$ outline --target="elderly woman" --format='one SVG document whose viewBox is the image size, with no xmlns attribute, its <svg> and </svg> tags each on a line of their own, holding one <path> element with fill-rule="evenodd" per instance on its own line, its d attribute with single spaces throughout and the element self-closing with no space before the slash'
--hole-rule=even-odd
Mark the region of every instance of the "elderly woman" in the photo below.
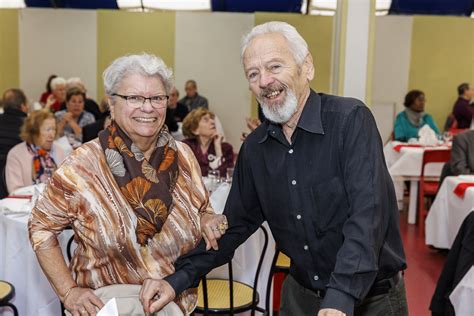
<svg viewBox="0 0 474 316">
<path fill-rule="evenodd" d="M 60 77 L 54 77 L 56 78 L 52 79 L 50 84 L 51 86 L 51 93 L 46 100 L 46 103 L 45 108 L 49 109 L 52 113 L 59 111 L 62 103 L 65 101 L 66 95 L 66 81 L 64 78 Z"/>
<path fill-rule="evenodd" d="M 120 296 L 125 290 L 142 285 L 140 293 L 135 292 L 140 309 L 139 314 L 148 313 L 153 306 L 157 281 L 173 273 L 175 260 L 197 246 L 203 236 L 209 247 L 217 248 L 217 241 L 227 228 L 226 216 L 214 214 L 209 204 L 208 194 L 202 182 L 197 161 L 188 147 L 173 139 L 164 124 L 169 90 L 171 86 L 171 72 L 159 57 L 144 54 L 126 56 L 116 59 L 103 73 L 105 91 L 109 98 L 112 122 L 97 138 L 77 148 L 55 173 L 34 208 L 29 223 L 30 239 L 42 268 L 67 310 L 74 315 L 95 315 L 97 309 L 104 304 L 98 296 L 100 292 L 108 292 L 120 285 L 121 290 L 111 294 Z M 74 254 L 70 265 L 72 273 L 65 264 L 56 235 L 68 226 L 72 226 L 78 246 Z M 181 313 L 188 314 L 195 308 L 198 292 L 193 288 L 176 298 L 174 305 Z"/>
<path fill-rule="evenodd" d="M 219 170 L 220 175 L 225 175 L 227 168 L 231 168 L 234 166 L 233 157 L 233 148 L 229 143 L 223 142 L 223 136 L 217 132 L 213 113 L 204 108 L 198 108 L 187 115 L 183 122 L 183 133 L 186 138 L 183 142 L 189 145 L 197 159 L 203 176 L 207 176 L 210 170 Z"/>
<path fill-rule="evenodd" d="M 425 102 L 426 102 L 425 95 L 422 91 L 416 90 L 412 90 L 405 96 L 404 105 L 406 107 L 404 111 L 400 112 L 397 116 L 394 129 L 394 136 L 395 140 L 407 142 L 411 138 L 418 138 L 418 132 L 420 128 L 427 124 L 434 130 L 436 134 L 440 134 L 439 130 L 431 115 L 424 112 Z"/>
<path fill-rule="evenodd" d="M 32 184 L 45 183 L 49 180 L 53 172 L 65 158 L 64 152 L 53 144 L 56 136 L 56 121 L 54 115 L 47 110 L 39 110 L 31 113 L 25 120 L 22 126 L 20 137 L 24 141 L 11 149 L 8 154 L 5 170 L 6 181 L 8 192 L 11 193 L 19 188 L 32 185 Z"/>
<path fill-rule="evenodd" d="M 91 113 L 84 111 L 85 97 L 85 93 L 77 87 L 69 88 L 66 94 L 66 109 L 55 113 L 58 120 L 58 136 L 67 136 L 67 137 L 72 147 L 75 148 L 82 144 L 82 128 L 87 125 L 95 122 L 95 118 Z"/>
</svg>

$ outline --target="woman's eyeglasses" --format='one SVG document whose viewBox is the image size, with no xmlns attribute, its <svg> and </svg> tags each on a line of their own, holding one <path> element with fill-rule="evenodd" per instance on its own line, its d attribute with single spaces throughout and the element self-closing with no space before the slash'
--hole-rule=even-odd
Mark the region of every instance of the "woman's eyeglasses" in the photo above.
<svg viewBox="0 0 474 316">
<path fill-rule="evenodd" d="M 148 100 L 153 108 L 157 109 L 166 107 L 169 96 L 167 95 L 158 95 L 150 97 L 146 97 L 138 95 L 122 95 L 114 93 L 112 96 L 116 96 L 126 100 L 127 104 L 132 107 L 137 108 L 142 107 L 145 103 Z"/>
</svg>

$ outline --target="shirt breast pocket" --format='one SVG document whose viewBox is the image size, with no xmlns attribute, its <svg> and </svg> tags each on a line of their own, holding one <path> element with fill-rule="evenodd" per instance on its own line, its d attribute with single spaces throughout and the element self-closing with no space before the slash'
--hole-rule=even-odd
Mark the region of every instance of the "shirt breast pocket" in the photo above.
<svg viewBox="0 0 474 316">
<path fill-rule="evenodd" d="M 329 230 L 334 229 L 342 225 L 348 217 L 348 203 L 343 183 L 339 178 L 335 177 L 328 181 L 319 184 L 311 188 L 311 200 L 313 207 L 312 217 L 314 226 L 319 234 L 323 233 Z"/>
</svg>

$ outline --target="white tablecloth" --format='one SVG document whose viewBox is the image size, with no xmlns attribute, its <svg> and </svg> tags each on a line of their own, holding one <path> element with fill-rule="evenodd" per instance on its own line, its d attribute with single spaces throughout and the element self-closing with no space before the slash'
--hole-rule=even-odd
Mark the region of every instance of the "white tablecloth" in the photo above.
<svg viewBox="0 0 474 316">
<path fill-rule="evenodd" d="M 426 244 L 439 248 L 447 249 L 451 248 L 460 227 L 463 221 L 466 217 L 474 208 L 474 187 L 468 188 L 463 199 L 454 194 L 453 191 L 458 184 L 462 182 L 469 182 L 465 176 L 459 176 L 457 177 L 448 177 L 444 180 L 440 189 L 428 213 L 425 223 L 425 228 Z"/>
<path fill-rule="evenodd" d="M 29 241 L 27 228 L 28 214 L 15 214 L 11 213 L 7 215 L 0 214 L 0 279 L 5 280 L 13 284 L 16 292 L 16 296 L 12 301 L 18 309 L 19 315 L 44 316 L 60 315 L 61 310 L 59 300 L 48 282 L 41 269 Z M 65 254 L 66 245 L 72 233 L 70 230 L 64 232 L 58 237 Z M 5 316 L 14 314 L 9 309 L 5 309 L 0 314 Z"/>
<path fill-rule="evenodd" d="M 435 150 L 447 149 L 451 147 L 446 145 L 434 147 L 402 147 L 399 152 L 394 150 L 395 146 L 405 144 L 397 141 L 387 142 L 384 148 L 384 153 L 387 166 L 394 183 L 397 200 L 401 209 L 403 198 L 404 186 L 403 181 L 411 181 L 410 192 L 409 213 L 408 222 L 412 224 L 416 222 L 416 214 L 418 190 L 418 184 L 421 173 L 423 154 L 426 149 Z M 425 176 L 439 177 L 441 174 L 443 163 L 432 163 L 425 166 Z"/>
<path fill-rule="evenodd" d="M 474 267 L 471 268 L 466 274 L 450 295 L 449 298 L 455 310 L 456 316 L 470 316 L 474 315 L 474 305 L 473 301 L 474 297 Z"/>
</svg>

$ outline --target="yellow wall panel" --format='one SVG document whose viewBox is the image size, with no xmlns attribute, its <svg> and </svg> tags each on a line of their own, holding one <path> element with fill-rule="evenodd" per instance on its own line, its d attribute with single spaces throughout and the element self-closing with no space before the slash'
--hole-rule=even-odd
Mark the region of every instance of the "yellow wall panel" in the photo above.
<svg viewBox="0 0 474 316">
<path fill-rule="evenodd" d="M 425 111 L 433 115 L 439 128 L 442 129 L 447 115 L 452 111 L 452 107 L 457 97 L 457 86 L 464 81 L 474 84 L 474 19 L 461 17 L 414 16 L 413 25 L 409 82 L 409 89 L 419 89 L 425 92 L 427 99 Z"/>
<path fill-rule="evenodd" d="M 115 59 L 126 54 L 140 53 L 142 52 L 151 53 L 160 56 L 168 66 L 174 68 L 175 36 L 175 12 L 133 12 L 100 10 L 97 17 L 98 37 L 97 72 L 98 96 L 102 97 L 104 93 L 101 75 L 105 68 Z"/>
<path fill-rule="evenodd" d="M 0 94 L 8 88 L 19 87 L 19 43 L 18 20 L 18 10 L 6 9 L 1 9 L 0 12 Z"/>
</svg>

